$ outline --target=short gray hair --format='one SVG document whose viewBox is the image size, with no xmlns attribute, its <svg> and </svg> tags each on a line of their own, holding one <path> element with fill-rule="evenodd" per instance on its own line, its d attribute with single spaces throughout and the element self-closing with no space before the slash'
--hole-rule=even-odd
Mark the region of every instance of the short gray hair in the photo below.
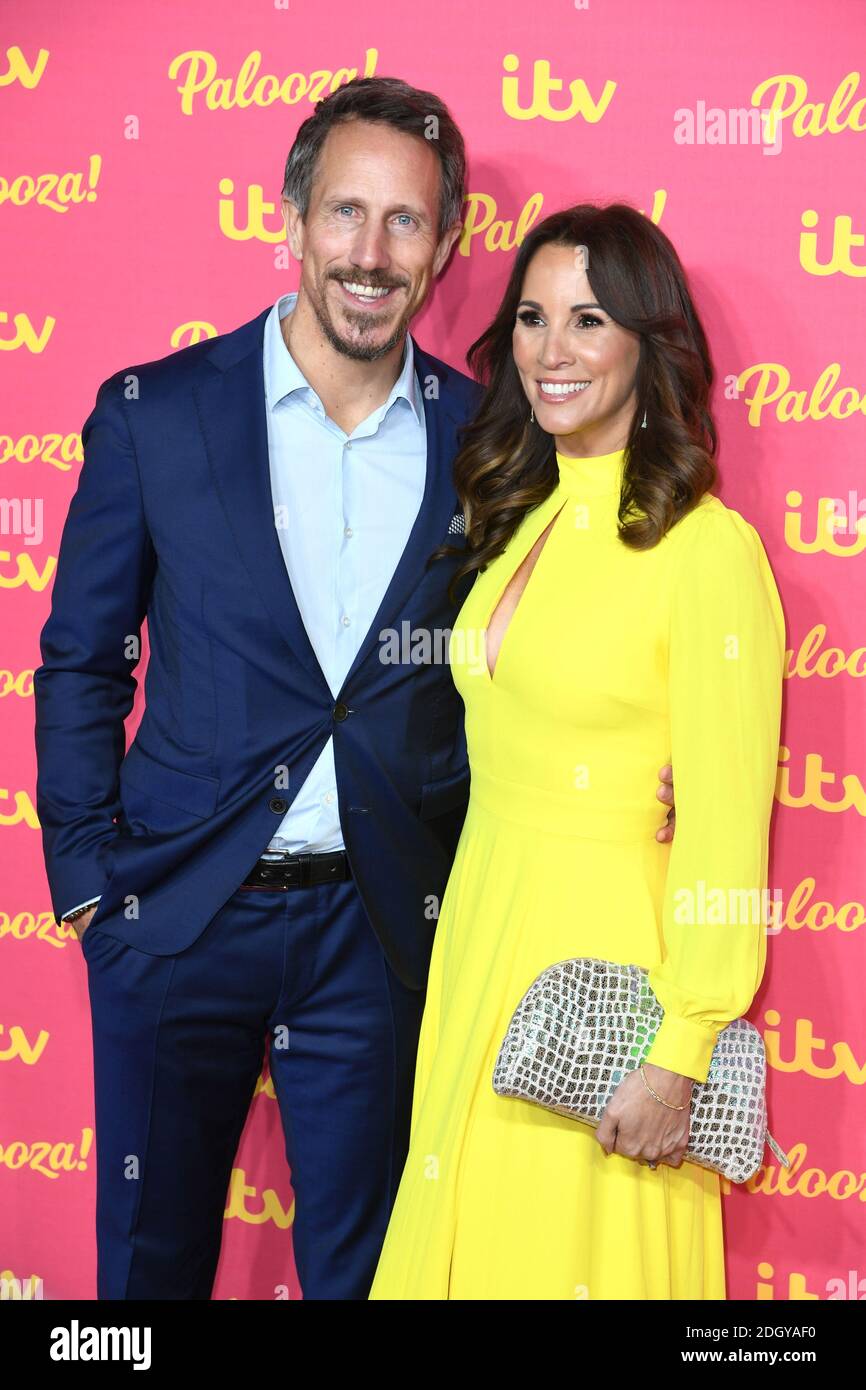
<svg viewBox="0 0 866 1390">
<path fill-rule="evenodd" d="M 465 190 L 466 163 L 463 137 L 444 102 L 433 93 L 415 88 L 400 79 L 391 77 L 370 77 L 353 80 L 339 87 L 320 103 L 300 127 L 286 161 L 283 194 L 297 206 L 302 217 L 306 216 L 319 155 L 329 131 L 336 125 L 355 119 L 386 124 L 397 130 L 428 140 L 438 154 L 441 175 L 438 226 L 438 239 L 455 223 L 461 221 Z"/>
</svg>

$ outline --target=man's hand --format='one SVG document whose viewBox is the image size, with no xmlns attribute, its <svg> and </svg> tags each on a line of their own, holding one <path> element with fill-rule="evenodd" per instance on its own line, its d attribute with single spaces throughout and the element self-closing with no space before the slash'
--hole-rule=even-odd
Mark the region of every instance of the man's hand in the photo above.
<svg viewBox="0 0 866 1390">
<path fill-rule="evenodd" d="M 94 904 L 89 910 L 67 924 L 75 931 L 80 942 L 86 928 L 90 923 L 96 911 L 98 904 Z"/>
<path fill-rule="evenodd" d="M 670 807 L 667 818 L 667 823 L 658 830 L 655 837 L 660 842 L 671 842 L 674 836 L 676 811 L 675 810 L 673 784 L 673 770 L 671 765 L 666 765 L 659 770 L 659 776 L 661 784 L 656 794 L 658 799 L 666 803 Z"/>
<path fill-rule="evenodd" d="M 666 1163 L 673 1167 L 681 1166 L 688 1143 L 690 1124 L 690 1105 L 694 1079 L 645 1062 L 644 1066 L 647 1082 L 670 1105 L 663 1105 L 650 1094 L 637 1070 L 630 1071 L 618 1085 L 607 1104 L 594 1135 L 608 1155 L 613 1152 L 644 1162 Z M 675 1105 L 685 1105 L 683 1110 L 669 1108 Z"/>
</svg>

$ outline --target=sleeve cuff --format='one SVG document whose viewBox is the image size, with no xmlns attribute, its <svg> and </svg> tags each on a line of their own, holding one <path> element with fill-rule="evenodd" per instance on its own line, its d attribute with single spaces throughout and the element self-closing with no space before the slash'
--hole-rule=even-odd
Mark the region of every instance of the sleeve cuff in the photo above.
<svg viewBox="0 0 866 1390">
<path fill-rule="evenodd" d="M 78 910 L 79 908 L 93 905 L 99 901 L 99 896 L 98 896 L 76 905 L 66 910 L 61 916 L 60 920 L 63 921 L 68 917 L 70 913 Z"/>
<path fill-rule="evenodd" d="M 659 1066 L 703 1082 L 707 1079 L 712 1053 L 720 1030 L 715 1030 L 666 1012 L 649 1050 L 643 1058 L 643 1062 Z"/>
</svg>

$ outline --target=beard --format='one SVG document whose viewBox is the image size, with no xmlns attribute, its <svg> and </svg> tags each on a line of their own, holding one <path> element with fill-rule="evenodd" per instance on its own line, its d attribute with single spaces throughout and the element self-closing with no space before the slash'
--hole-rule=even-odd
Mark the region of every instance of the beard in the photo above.
<svg viewBox="0 0 866 1390">
<path fill-rule="evenodd" d="M 383 342 L 372 342 L 367 335 L 372 335 L 380 326 L 380 318 L 377 314 L 347 307 L 343 311 L 348 322 L 359 331 L 359 338 L 347 338 L 340 333 L 329 310 L 325 292 L 310 298 L 318 322 L 328 341 L 334 349 L 350 359 L 361 361 L 375 361 L 386 355 L 404 339 L 411 314 L 407 311 L 398 316 L 392 329 Z M 329 280 L 351 280 L 351 275 L 333 276 L 328 277 L 324 283 L 325 289 Z"/>
</svg>

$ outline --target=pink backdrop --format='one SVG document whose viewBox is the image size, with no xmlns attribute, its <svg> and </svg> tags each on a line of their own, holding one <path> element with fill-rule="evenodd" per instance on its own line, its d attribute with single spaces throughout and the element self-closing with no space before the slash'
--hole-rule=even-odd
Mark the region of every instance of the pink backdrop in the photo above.
<svg viewBox="0 0 866 1390">
<path fill-rule="evenodd" d="M 688 269 L 716 362 L 722 497 L 759 529 L 785 602 L 790 653 L 772 845 L 771 884 L 783 902 L 764 981 L 750 1014 L 768 1045 L 771 1129 L 795 1162 L 786 1176 L 774 1161 L 724 1198 L 730 1297 L 784 1300 L 866 1296 L 864 1249 L 866 1028 L 864 1024 L 866 773 L 863 714 L 866 504 L 862 489 L 866 379 L 863 159 L 866 89 L 854 67 L 866 41 L 866 7 L 858 0 L 697 5 L 690 0 L 546 0 L 527 6 L 512 0 L 440 0 L 433 6 L 303 0 L 240 5 L 233 0 L 149 0 L 132 8 L 89 0 L 5 0 L 0 48 L 0 107 L 5 135 L 0 165 L 2 476 L 0 707 L 2 714 L 0 957 L 0 1275 L 41 1279 L 44 1298 L 95 1297 L 93 1106 L 86 972 L 77 943 L 52 922 L 36 814 L 32 682 L 64 518 L 81 466 L 79 431 L 101 381 L 114 371 L 241 324 L 298 283 L 297 268 L 281 248 L 278 203 L 284 157 L 312 102 L 354 74 L 399 75 L 444 97 L 464 131 L 470 156 L 465 238 L 412 332 L 425 348 L 457 364 L 492 313 L 519 237 L 540 216 L 575 201 L 625 199 L 655 219 L 674 241 Z M 291 1252 L 293 1200 L 275 1102 L 265 1072 L 237 1156 L 215 1298 L 298 1297 Z M 730 126 L 728 110 L 775 106 L 780 120 L 764 127 L 765 147 Z M 819 512 L 820 498 L 836 498 L 836 522 Z M 508 1219 L 520 1221 L 520 1191 Z"/>
</svg>

